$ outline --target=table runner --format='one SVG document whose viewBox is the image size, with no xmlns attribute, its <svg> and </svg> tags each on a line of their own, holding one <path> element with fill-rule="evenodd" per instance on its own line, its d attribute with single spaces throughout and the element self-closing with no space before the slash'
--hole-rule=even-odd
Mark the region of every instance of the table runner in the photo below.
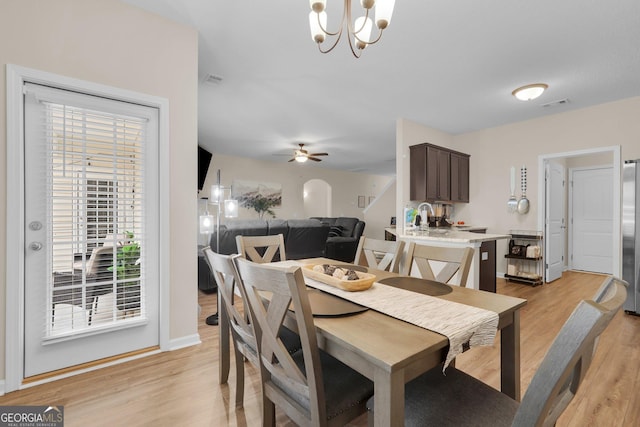
<svg viewBox="0 0 640 427">
<path fill-rule="evenodd" d="M 370 289 L 360 292 L 348 292 L 309 278 L 305 277 L 306 284 L 312 287 L 364 306 L 390 316 L 443 335 L 449 339 L 450 346 L 445 360 L 444 369 L 459 354 L 463 352 L 463 345 L 468 343 L 470 347 L 493 345 L 497 330 L 499 316 L 495 312 L 394 287 L 375 282 Z M 302 266 L 302 264 L 293 260 L 275 263 L 281 267 Z"/>
</svg>

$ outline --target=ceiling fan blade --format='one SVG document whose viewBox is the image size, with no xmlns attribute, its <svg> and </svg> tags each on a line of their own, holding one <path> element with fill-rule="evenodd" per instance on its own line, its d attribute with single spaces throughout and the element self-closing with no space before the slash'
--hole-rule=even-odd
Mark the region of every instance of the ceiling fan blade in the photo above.
<svg viewBox="0 0 640 427">
<path fill-rule="evenodd" d="M 308 156 L 308 159 L 314 161 L 319 162 L 322 160 L 314 157 Z"/>
<path fill-rule="evenodd" d="M 313 154 L 309 154 L 309 156 L 326 156 L 329 154 L 327 153 L 311 153 Z"/>
<path fill-rule="evenodd" d="M 288 162 L 292 162 L 296 159 L 294 158 L 296 157 L 292 158 L 289 160 L 288 161 Z"/>
</svg>

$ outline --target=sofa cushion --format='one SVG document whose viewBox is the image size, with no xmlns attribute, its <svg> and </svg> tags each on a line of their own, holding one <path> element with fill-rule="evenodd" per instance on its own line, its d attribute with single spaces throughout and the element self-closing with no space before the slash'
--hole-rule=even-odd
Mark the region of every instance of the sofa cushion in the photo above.
<svg viewBox="0 0 640 427">
<path fill-rule="evenodd" d="M 289 228 L 287 220 L 279 219 L 271 219 L 267 221 L 268 223 L 268 235 L 275 235 L 282 234 L 286 242 Z"/>
<path fill-rule="evenodd" d="M 220 226 L 220 253 L 227 255 L 237 253 L 237 247 L 235 238 L 237 235 L 252 236 L 260 236 L 267 235 L 268 231 L 268 225 L 266 220 L 234 220 Z M 211 234 L 210 245 L 215 252 L 217 246 L 216 242 L 217 236 L 215 232 Z"/>
<path fill-rule="evenodd" d="M 329 231 L 329 226 L 315 219 L 292 219 L 287 221 L 289 228 L 288 234 L 285 242 L 285 246 L 288 259 L 297 259 L 324 256 L 326 242 Z"/>
<path fill-rule="evenodd" d="M 360 221 L 358 218 L 348 217 L 337 217 L 333 225 L 335 227 L 341 227 L 342 231 L 341 235 L 344 237 L 349 237 L 354 235 L 354 230 L 356 226 Z"/>
<path fill-rule="evenodd" d="M 331 226 L 330 229 L 328 237 L 335 237 L 342 236 L 343 231 L 343 227 L 341 226 Z"/>
</svg>

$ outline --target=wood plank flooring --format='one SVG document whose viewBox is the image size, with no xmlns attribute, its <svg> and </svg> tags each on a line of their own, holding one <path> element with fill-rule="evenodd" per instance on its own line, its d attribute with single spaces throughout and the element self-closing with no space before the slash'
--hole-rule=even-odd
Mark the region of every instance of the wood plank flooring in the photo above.
<svg viewBox="0 0 640 427">
<path fill-rule="evenodd" d="M 152 356 L 0 396 L 0 405 L 64 405 L 66 427 L 83 426 L 253 426 L 260 425 L 260 390 L 257 371 L 246 363 L 245 407 L 239 410 L 234 408 L 235 377 L 233 364 L 228 385 L 218 385 L 217 327 L 207 326 L 203 320 L 215 310 L 215 295 L 201 294 L 200 301 L 202 308 L 199 331 L 203 343 L 198 346 Z M 580 391 L 558 422 L 558 427 L 598 427 L 637 426 L 640 422 L 640 318 L 619 313 L 602 336 L 594 362 Z M 523 394 L 552 340 L 579 300 L 591 296 L 603 280 L 603 276 L 567 271 L 561 280 L 533 288 L 525 285 L 498 280 L 498 292 L 527 299 L 530 303 L 522 310 L 521 329 L 522 390 Z M 499 384 L 499 338 L 493 347 L 476 348 L 458 357 L 457 366 L 497 388 Z M 278 425 L 288 426 L 294 425 L 283 414 L 278 413 Z M 366 426 L 366 415 L 353 422 L 354 426 Z"/>
</svg>

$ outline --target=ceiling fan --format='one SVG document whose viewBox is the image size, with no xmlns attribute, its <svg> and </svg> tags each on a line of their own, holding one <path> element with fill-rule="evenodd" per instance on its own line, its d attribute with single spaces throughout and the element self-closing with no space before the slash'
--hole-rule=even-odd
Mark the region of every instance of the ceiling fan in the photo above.
<svg viewBox="0 0 640 427">
<path fill-rule="evenodd" d="M 288 161 L 290 162 L 294 161 L 301 162 L 305 162 L 308 160 L 319 162 L 323 160 L 316 157 L 317 156 L 327 156 L 329 153 L 308 153 L 308 151 L 303 148 L 305 144 L 299 143 L 299 149 L 294 150 L 294 156 Z"/>
</svg>

